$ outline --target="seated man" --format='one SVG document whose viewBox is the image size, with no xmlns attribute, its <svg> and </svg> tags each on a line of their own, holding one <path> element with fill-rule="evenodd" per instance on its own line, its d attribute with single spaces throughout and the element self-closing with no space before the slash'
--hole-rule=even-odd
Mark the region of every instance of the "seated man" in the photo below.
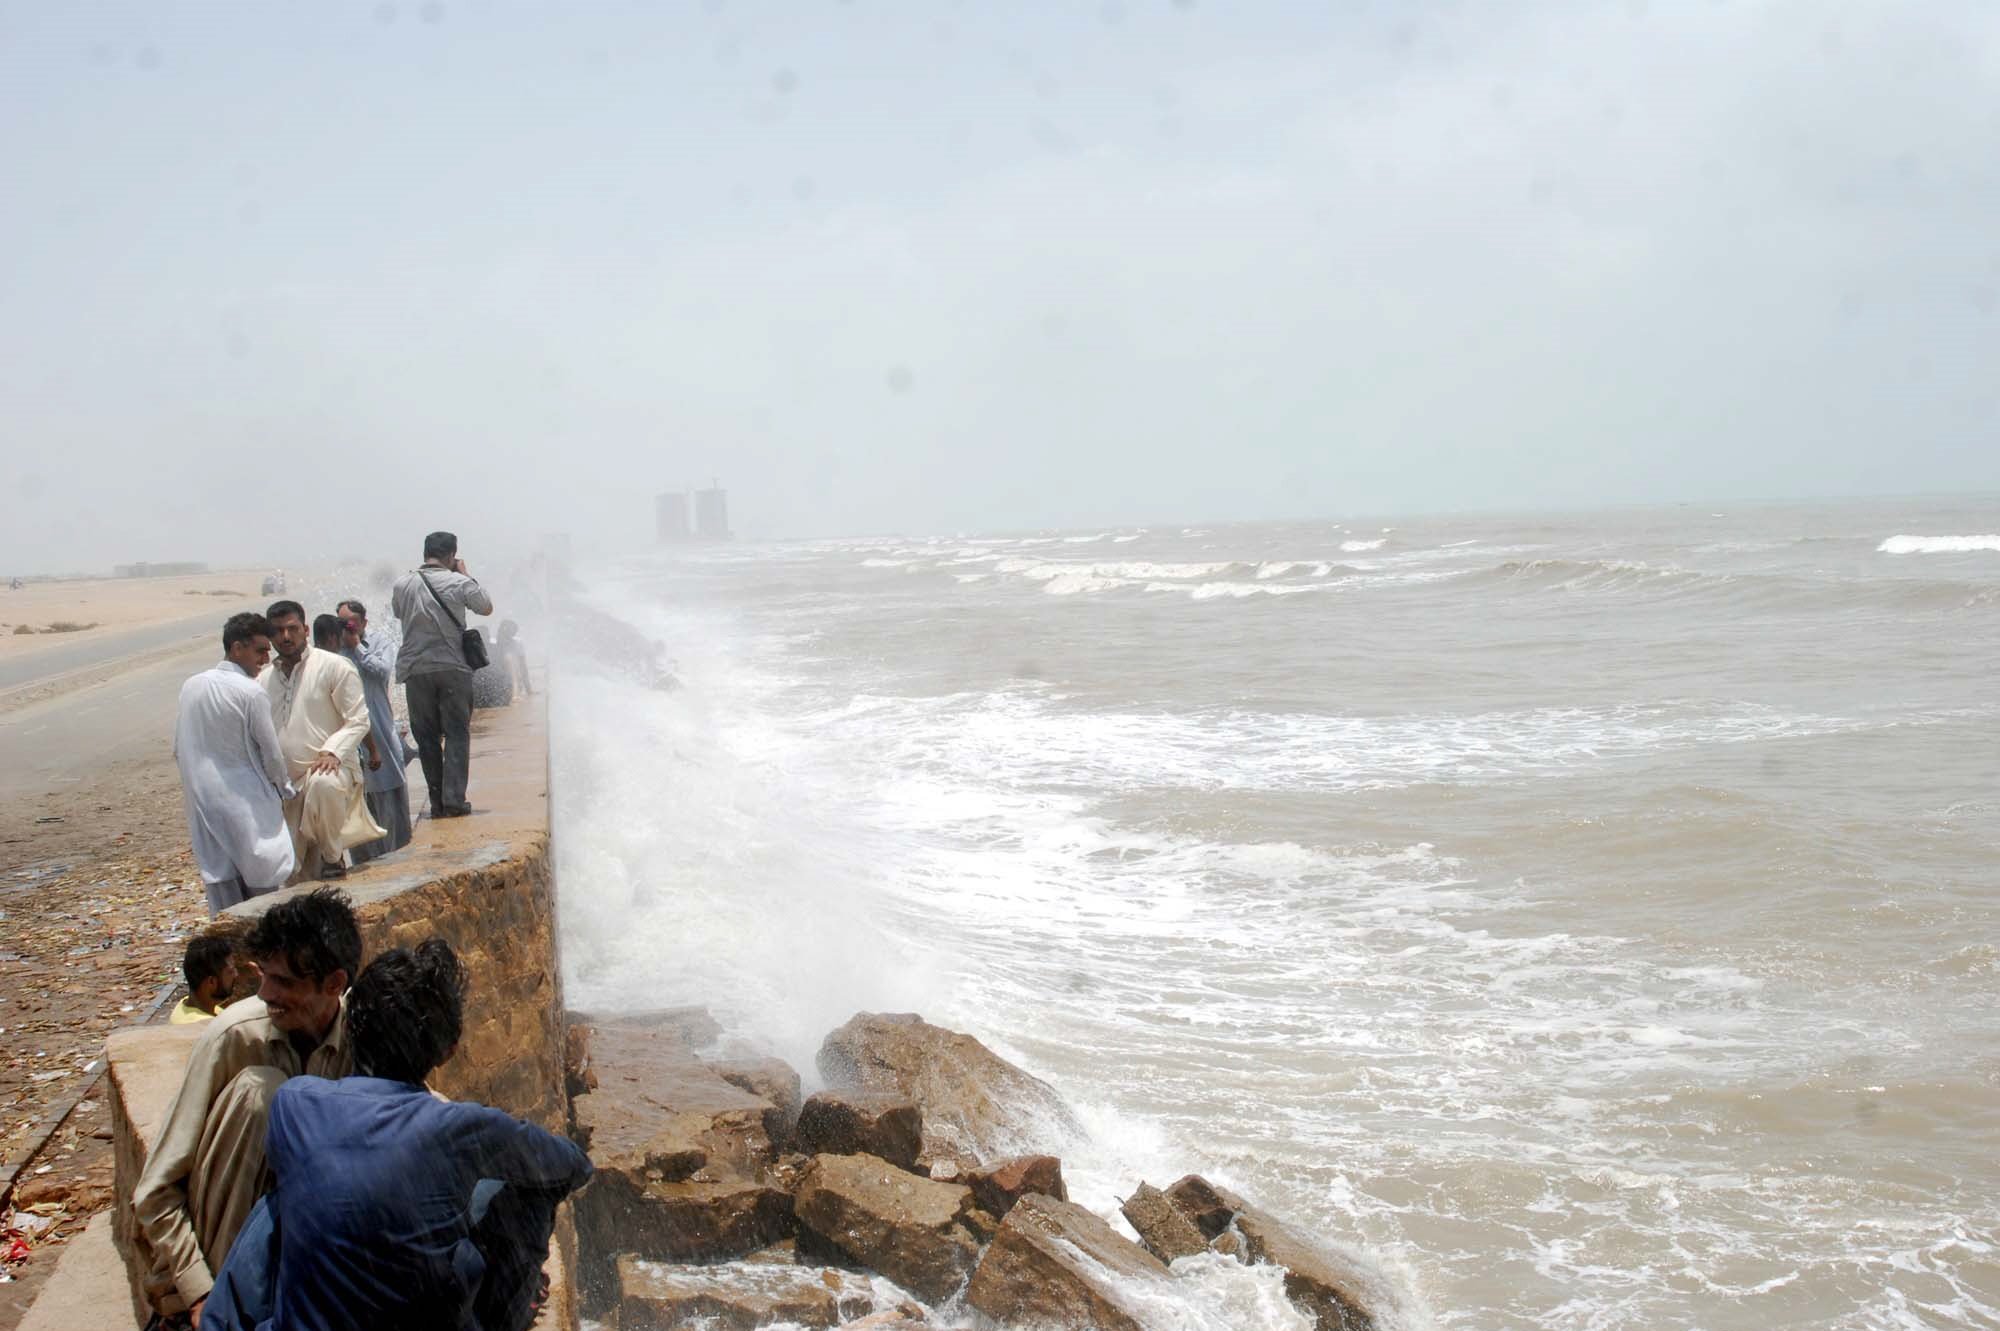
<svg viewBox="0 0 2000 1331">
<path fill-rule="evenodd" d="M 165 1114 L 133 1196 L 136 1257 L 148 1267 L 143 1283 L 148 1300 L 164 1320 L 184 1313 L 197 1320 L 214 1278 L 252 1207 L 265 1188 L 266 1117 L 273 1094 L 287 1079 L 305 1073 L 340 1077 L 350 1069 L 343 996 L 361 961 L 361 936 L 346 898 L 335 889 L 325 888 L 274 905 L 254 924 L 243 950 L 263 971 L 258 996 L 233 1004 L 208 1024 L 191 1054 L 182 1085 Z"/>
<path fill-rule="evenodd" d="M 463 1025 L 464 974 L 449 945 L 433 937 L 411 952 L 396 948 L 377 957 L 354 984 L 347 1007 L 355 1074 L 338 1081 L 302 1076 L 281 1086 L 271 1105 L 268 1148 L 274 1188 L 245 1227 L 205 1313 L 203 1331 L 334 1331 L 346 1328 L 477 1328 L 481 1331 L 525 1331 L 535 1314 L 556 1206 L 592 1172 L 588 1159 L 573 1142 L 488 1107 L 439 1099 L 422 1082 L 455 1051 Z"/>
<path fill-rule="evenodd" d="M 170 1024 L 186 1024 L 210 1020 L 229 999 L 237 983 L 238 969 L 235 962 L 236 940 L 226 934 L 204 934 L 191 940 L 184 953 L 183 972 L 189 993 L 173 1010 L 169 1019 Z"/>
</svg>

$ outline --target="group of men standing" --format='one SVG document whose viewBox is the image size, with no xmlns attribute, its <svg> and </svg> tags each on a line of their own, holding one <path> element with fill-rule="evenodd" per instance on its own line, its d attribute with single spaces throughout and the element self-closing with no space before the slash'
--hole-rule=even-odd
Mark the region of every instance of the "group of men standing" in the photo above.
<svg viewBox="0 0 2000 1331">
<path fill-rule="evenodd" d="M 406 706 L 434 818 L 469 815 L 467 796 L 473 665 L 464 653 L 465 614 L 493 612 L 491 598 L 466 569 L 453 534 L 435 531 L 424 539 L 424 564 L 396 582 L 391 605 L 402 629 L 400 644 L 369 630 L 366 606 L 351 597 L 309 626 L 303 606 L 293 600 L 277 600 L 264 614 L 238 613 L 223 626 L 224 661 L 187 681 L 181 691 L 175 741 L 193 845 L 212 913 L 298 880 L 341 877 L 349 866 L 399 849 L 411 839 L 411 816 L 404 772 L 407 756 L 389 695 L 391 677 L 404 685 Z"/>
</svg>

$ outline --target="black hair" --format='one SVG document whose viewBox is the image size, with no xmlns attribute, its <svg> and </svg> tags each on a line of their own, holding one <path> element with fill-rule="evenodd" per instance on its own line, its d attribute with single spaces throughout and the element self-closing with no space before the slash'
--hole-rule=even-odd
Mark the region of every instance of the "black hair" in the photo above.
<svg viewBox="0 0 2000 1331">
<path fill-rule="evenodd" d="M 302 623 L 308 622 L 303 606 L 299 602 L 291 600 L 280 600 L 272 603 L 265 613 L 266 618 L 273 621 L 286 616 L 298 617 Z"/>
<path fill-rule="evenodd" d="M 350 988 L 347 1007 L 347 1028 L 356 1074 L 419 1084 L 450 1055 L 462 1035 L 465 971 L 448 943 L 434 936 L 420 943 L 413 952 L 398 947 L 376 957 Z"/>
<path fill-rule="evenodd" d="M 198 991 L 203 983 L 220 975 L 225 965 L 236 950 L 237 940 L 228 934 L 203 934 L 192 939 L 187 946 L 183 961 L 183 973 L 190 996 Z"/>
<path fill-rule="evenodd" d="M 320 982 L 337 971 L 344 971 L 350 983 L 360 970 L 362 947 L 360 933 L 346 895 L 336 888 L 324 887 L 274 905 L 257 920 L 244 944 L 247 954 L 258 960 L 281 956 L 298 975 Z"/>
<path fill-rule="evenodd" d="M 225 652 L 238 643 L 247 643 L 258 637 L 270 638 L 271 629 L 266 616 L 246 611 L 230 616 L 223 627 L 222 641 Z"/>
<path fill-rule="evenodd" d="M 368 613 L 366 606 L 360 600 L 350 597 L 343 599 L 336 604 L 336 611 L 350 609 L 359 616 L 365 619 Z"/>
<path fill-rule="evenodd" d="M 344 630 L 341 621 L 333 614 L 321 614 L 314 619 L 312 626 L 312 635 L 314 646 L 322 649 L 337 650 L 340 645 L 340 639 Z"/>
<path fill-rule="evenodd" d="M 424 537 L 423 554 L 426 560 L 435 558 L 449 560 L 456 556 L 458 544 L 455 534 L 447 531 L 435 531 Z"/>
</svg>

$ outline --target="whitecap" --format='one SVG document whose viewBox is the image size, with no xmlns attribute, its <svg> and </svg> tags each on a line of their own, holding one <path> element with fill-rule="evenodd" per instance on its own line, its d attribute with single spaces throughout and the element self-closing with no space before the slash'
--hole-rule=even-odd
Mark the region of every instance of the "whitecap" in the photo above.
<svg viewBox="0 0 2000 1331">
<path fill-rule="evenodd" d="M 1381 548 L 1386 542 L 1386 538 L 1379 538 L 1371 540 L 1348 540 L 1341 543 L 1340 549 L 1347 553 L 1356 553 L 1370 551 Z"/>
<path fill-rule="evenodd" d="M 2000 534 L 1962 536 L 1957 535 L 1932 537 L 1908 535 L 1897 535 L 1886 539 L 1877 547 L 1878 553 L 1897 555 L 1910 554 L 2000 552 Z"/>
</svg>

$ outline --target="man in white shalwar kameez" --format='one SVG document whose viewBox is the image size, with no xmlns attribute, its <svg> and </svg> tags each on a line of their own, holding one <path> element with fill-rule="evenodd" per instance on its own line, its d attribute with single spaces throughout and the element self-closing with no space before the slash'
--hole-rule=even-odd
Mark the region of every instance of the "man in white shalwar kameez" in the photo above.
<svg viewBox="0 0 2000 1331">
<path fill-rule="evenodd" d="M 285 819 L 292 829 L 298 864 L 293 880 L 343 875 L 347 848 L 385 835 L 366 809 L 360 749 L 371 728 L 363 684 L 357 669 L 339 653 L 312 648 L 303 608 L 295 602 L 279 601 L 267 613 L 278 658 L 261 676 L 296 795 L 284 804 Z"/>
<path fill-rule="evenodd" d="M 186 681 L 179 696 L 174 751 L 181 777 L 192 845 L 212 914 L 283 885 L 296 868 L 295 849 L 281 804 L 294 793 L 272 719 L 268 697 L 254 680 L 269 658 L 272 646 L 269 625 L 263 616 L 245 612 L 231 617 L 223 628 L 224 661 Z"/>
</svg>

